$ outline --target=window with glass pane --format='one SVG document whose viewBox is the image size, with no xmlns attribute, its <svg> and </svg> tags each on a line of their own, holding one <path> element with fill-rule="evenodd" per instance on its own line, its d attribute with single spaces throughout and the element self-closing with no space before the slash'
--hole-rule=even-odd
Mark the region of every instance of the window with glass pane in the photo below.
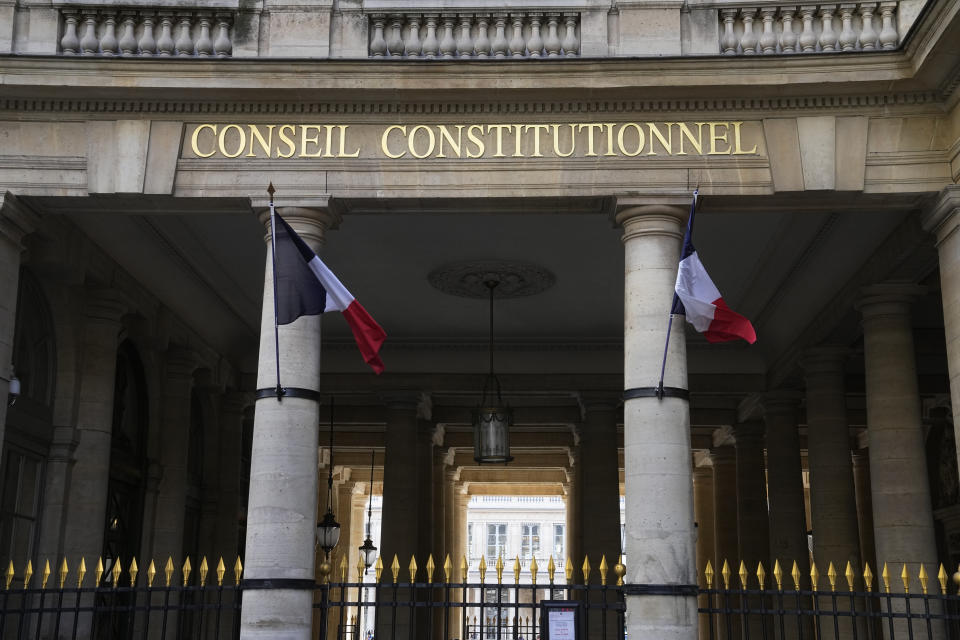
<svg viewBox="0 0 960 640">
<path fill-rule="evenodd" d="M 553 545 L 555 558 L 556 557 L 560 559 L 565 559 L 565 524 L 554 524 L 554 536 Z"/>
<path fill-rule="evenodd" d="M 487 523 L 487 536 L 486 555 L 488 559 L 494 560 L 505 552 L 507 532 L 507 525 L 504 523 Z"/>
<path fill-rule="evenodd" d="M 541 550 L 540 541 L 540 524 L 522 524 L 521 547 L 521 557 L 527 559 L 535 556 L 539 554 Z"/>
</svg>

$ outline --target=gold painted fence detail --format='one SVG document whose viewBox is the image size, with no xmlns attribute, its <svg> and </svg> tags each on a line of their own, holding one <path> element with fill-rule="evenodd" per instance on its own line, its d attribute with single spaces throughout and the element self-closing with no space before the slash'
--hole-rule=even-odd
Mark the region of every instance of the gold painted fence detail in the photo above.
<svg viewBox="0 0 960 640">
<path fill-rule="evenodd" d="M 663 122 L 636 122 L 416 124 L 364 125 L 298 123 L 294 124 L 208 123 L 195 125 L 187 133 L 189 157 L 201 158 L 328 159 L 351 159 L 358 158 L 392 160 L 535 158 L 625 158 L 656 156 L 749 156 L 758 154 L 759 127 L 743 121 L 713 121 Z"/>
</svg>

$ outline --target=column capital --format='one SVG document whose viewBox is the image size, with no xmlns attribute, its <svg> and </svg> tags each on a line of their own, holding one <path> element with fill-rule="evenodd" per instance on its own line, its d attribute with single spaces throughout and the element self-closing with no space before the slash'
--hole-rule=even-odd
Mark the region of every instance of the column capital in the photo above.
<svg viewBox="0 0 960 640">
<path fill-rule="evenodd" d="M 807 376 L 828 373 L 843 374 L 844 365 L 851 352 L 847 347 L 839 345 L 821 345 L 805 349 L 802 354 L 800 364 Z"/>
<path fill-rule="evenodd" d="M 764 416 L 785 415 L 795 414 L 799 407 L 800 402 L 803 396 L 799 390 L 793 390 L 783 389 L 767 392 L 762 394 L 759 399 L 759 403 L 762 409 Z"/>
<path fill-rule="evenodd" d="M 735 434 L 737 445 L 747 445 L 762 442 L 765 434 L 765 427 L 762 421 L 756 420 L 751 420 L 734 425 L 733 429 Z"/>
<path fill-rule="evenodd" d="M 342 218 L 339 214 L 327 207 L 307 207 L 291 206 L 289 207 L 276 207 L 276 211 L 306 242 L 315 251 L 324 246 L 326 233 L 329 230 L 338 229 Z M 270 243 L 270 221 L 269 208 L 259 211 L 259 218 L 265 227 L 265 242 Z"/>
<path fill-rule="evenodd" d="M 422 392 L 415 390 L 392 390 L 382 392 L 378 394 L 381 401 L 388 410 L 404 410 L 419 411 L 423 396 Z"/>
<path fill-rule="evenodd" d="M 240 416 L 246 407 L 250 406 L 253 402 L 253 394 L 249 392 L 245 392 L 233 390 L 229 390 L 221 393 L 220 400 L 221 412 L 225 414 L 233 414 Z"/>
<path fill-rule="evenodd" d="M 715 467 L 723 465 L 736 465 L 736 451 L 732 443 L 731 443 L 713 447 L 710 451 L 710 456 L 713 466 Z"/>
<path fill-rule="evenodd" d="M 581 405 L 584 413 L 595 411 L 615 411 L 621 402 L 621 394 L 613 392 L 599 392 L 589 391 L 579 393 Z"/>
<path fill-rule="evenodd" d="M 855 304 L 855 308 L 862 313 L 864 321 L 880 317 L 899 316 L 908 316 L 910 312 L 910 305 L 915 298 L 927 292 L 927 288 L 917 284 L 892 282 L 863 287 Z"/>
<path fill-rule="evenodd" d="M 121 318 L 128 312 L 128 305 L 125 297 L 114 289 L 102 288 L 95 288 L 86 290 L 84 312 L 88 319 L 115 323 L 119 325 Z"/>
<path fill-rule="evenodd" d="M 689 210 L 690 197 L 683 198 L 668 196 L 652 196 L 650 197 L 640 197 L 618 198 L 614 219 L 616 224 L 624 229 L 623 242 L 634 236 L 655 235 L 666 235 L 682 239 L 684 226 L 686 222 Z"/>
<path fill-rule="evenodd" d="M 165 358 L 165 375 L 167 380 L 182 381 L 192 380 L 193 375 L 197 368 L 199 363 L 199 357 L 197 353 L 192 350 L 185 348 L 172 346 L 166 351 Z"/>
<path fill-rule="evenodd" d="M 960 185 L 949 185 L 943 189 L 931 209 L 924 217 L 922 223 L 923 229 L 936 235 L 938 246 L 959 229 L 960 227 Z"/>
<path fill-rule="evenodd" d="M 21 242 L 24 236 L 34 231 L 39 223 L 39 216 L 18 198 L 8 191 L 0 193 L 0 236 L 5 237 L 17 246 L 21 246 Z"/>
</svg>

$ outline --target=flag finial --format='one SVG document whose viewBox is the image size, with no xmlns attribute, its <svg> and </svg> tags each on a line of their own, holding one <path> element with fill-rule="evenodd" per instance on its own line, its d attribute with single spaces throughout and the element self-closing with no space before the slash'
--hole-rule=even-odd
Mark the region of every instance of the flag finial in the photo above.
<svg viewBox="0 0 960 640">
<path fill-rule="evenodd" d="M 271 205 L 273 202 L 273 196 L 275 192 L 275 189 L 271 181 L 268 186 L 267 191 L 270 197 Z"/>
</svg>

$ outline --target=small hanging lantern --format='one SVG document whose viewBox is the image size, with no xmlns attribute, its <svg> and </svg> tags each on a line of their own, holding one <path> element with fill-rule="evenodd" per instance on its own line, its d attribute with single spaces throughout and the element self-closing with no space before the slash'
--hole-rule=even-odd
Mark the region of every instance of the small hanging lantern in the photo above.
<svg viewBox="0 0 960 640">
<path fill-rule="evenodd" d="M 323 518 L 317 525 L 317 542 L 328 558 L 332 550 L 338 543 L 341 531 L 340 525 L 336 520 L 331 508 L 333 488 L 333 400 L 331 396 L 330 403 L 330 416 L 329 431 L 330 457 L 328 467 L 328 486 L 327 509 Z"/>
<path fill-rule="evenodd" d="M 500 383 L 494 372 L 493 353 L 493 320 L 494 290 L 499 284 L 499 278 L 492 274 L 483 281 L 489 292 L 489 373 L 484 383 L 479 405 L 473 412 L 474 448 L 474 459 L 479 463 L 508 463 L 514 459 L 510 456 L 509 429 L 512 423 L 512 409 L 502 400 Z"/>
<path fill-rule="evenodd" d="M 372 490 L 374 475 L 375 452 L 371 450 L 371 457 L 370 480 L 368 495 L 368 510 L 366 528 L 366 538 L 363 543 L 359 548 L 365 569 L 364 573 L 373 565 L 376 560 L 378 548 L 373 544 L 371 537 L 372 503 Z"/>
</svg>

